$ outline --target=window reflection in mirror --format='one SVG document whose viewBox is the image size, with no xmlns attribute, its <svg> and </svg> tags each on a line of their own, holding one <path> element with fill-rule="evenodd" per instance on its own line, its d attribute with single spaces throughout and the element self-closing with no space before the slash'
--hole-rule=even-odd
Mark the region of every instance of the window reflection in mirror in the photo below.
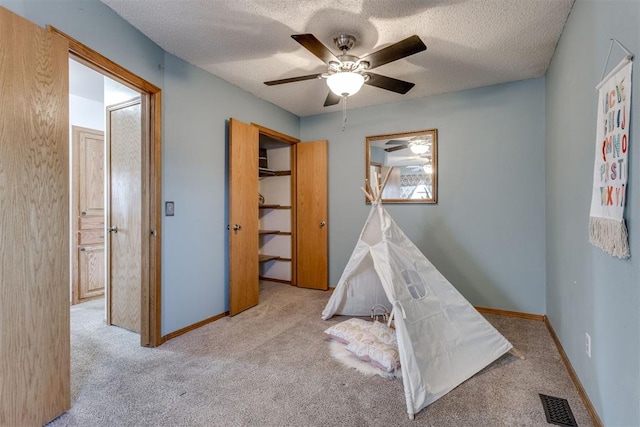
<svg viewBox="0 0 640 427">
<path fill-rule="evenodd" d="M 378 180 L 381 184 L 390 169 L 391 171 L 381 198 L 383 203 L 437 203 L 437 129 L 382 135 L 370 136 L 366 138 L 366 182 L 370 185 L 374 185 L 374 174 L 377 174 Z"/>
</svg>

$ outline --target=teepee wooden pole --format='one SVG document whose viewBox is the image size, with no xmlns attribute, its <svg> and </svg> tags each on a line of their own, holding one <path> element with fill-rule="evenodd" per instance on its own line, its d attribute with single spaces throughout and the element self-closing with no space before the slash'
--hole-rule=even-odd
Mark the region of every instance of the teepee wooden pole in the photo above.
<svg viewBox="0 0 640 427">
<path fill-rule="evenodd" d="M 370 202 L 374 201 L 373 196 L 368 192 L 367 191 L 364 187 L 360 187 L 361 189 L 364 193 L 367 198 Z"/>
<path fill-rule="evenodd" d="M 376 172 L 373 176 L 373 181 L 372 194 L 374 197 L 376 202 L 377 201 L 378 201 L 380 196 L 379 187 L 379 180 L 378 175 Z"/>
<path fill-rule="evenodd" d="M 372 191 L 369 179 L 366 179 L 365 181 L 365 185 L 364 189 L 366 190 L 366 194 L 367 193 L 371 196 L 373 192 Z"/>
<path fill-rule="evenodd" d="M 372 202 L 378 201 L 381 199 L 383 190 L 387 183 L 393 168 L 394 167 L 390 167 L 387 171 L 381 183 L 377 173 L 372 174 L 373 185 L 370 185 L 369 180 L 365 180 L 365 187 L 361 187 L 362 190 L 371 203 Z"/>
<path fill-rule="evenodd" d="M 380 188 L 380 195 L 381 195 L 387 183 L 391 173 L 393 169 L 393 167 L 390 167 L 384 177 L 382 184 Z"/>
<path fill-rule="evenodd" d="M 514 347 L 512 347 L 512 348 L 509 352 L 515 356 L 522 360 L 525 360 L 526 358 L 523 353 Z"/>
<path fill-rule="evenodd" d="M 379 177 L 377 173 L 375 175 L 374 173 L 374 177 L 373 182 L 374 180 L 374 186 L 376 190 L 378 189 L 379 185 Z"/>
</svg>

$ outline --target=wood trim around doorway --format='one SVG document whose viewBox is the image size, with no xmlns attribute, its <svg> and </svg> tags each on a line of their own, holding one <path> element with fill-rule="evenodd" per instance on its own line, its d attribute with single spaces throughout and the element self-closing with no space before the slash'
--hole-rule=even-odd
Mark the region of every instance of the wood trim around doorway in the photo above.
<svg viewBox="0 0 640 427">
<path fill-rule="evenodd" d="M 147 220 L 149 228 L 146 232 L 150 235 L 150 239 L 142 239 L 149 245 L 145 251 L 148 255 L 142 262 L 143 267 L 148 273 L 141 276 L 149 279 L 143 281 L 141 291 L 141 346 L 154 347 L 161 345 L 164 341 L 161 335 L 161 235 L 162 214 L 161 203 L 162 199 L 161 172 L 161 89 L 124 68 L 70 36 L 52 26 L 47 26 L 48 30 L 59 35 L 68 41 L 70 56 L 87 66 L 123 84 L 140 93 L 143 99 L 148 120 L 142 120 L 146 124 L 143 136 L 143 141 L 148 140 L 146 185 L 142 188 L 148 188 L 148 192 L 143 192 L 143 198 L 148 208 L 148 216 Z"/>
<path fill-rule="evenodd" d="M 256 127 L 261 134 L 267 135 L 277 140 L 291 144 L 296 144 L 301 141 L 298 139 L 277 131 L 252 122 L 251 121 L 250 125 Z"/>
<path fill-rule="evenodd" d="M 273 139 L 290 145 L 290 173 L 291 179 L 290 183 L 291 219 L 292 228 L 291 235 L 291 275 L 289 281 L 282 281 L 297 287 L 297 234 L 295 225 L 297 222 L 297 169 L 297 144 L 301 142 L 300 140 L 280 132 L 255 123 L 251 121 L 250 125 L 258 129 L 259 135 L 265 135 Z M 272 279 L 265 279 L 266 280 L 274 280 Z"/>
</svg>

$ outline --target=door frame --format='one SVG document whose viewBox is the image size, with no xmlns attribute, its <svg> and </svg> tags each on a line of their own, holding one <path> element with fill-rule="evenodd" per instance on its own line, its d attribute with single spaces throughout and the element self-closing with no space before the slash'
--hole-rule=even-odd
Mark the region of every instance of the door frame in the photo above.
<svg viewBox="0 0 640 427">
<path fill-rule="evenodd" d="M 129 71 L 75 39 L 54 27 L 49 25 L 47 29 L 61 36 L 69 42 L 69 56 L 81 63 L 104 75 L 125 85 L 141 94 L 142 102 L 142 122 L 143 130 L 142 139 L 144 156 L 142 163 L 142 233 L 148 235 L 148 239 L 142 239 L 142 265 L 140 341 L 142 346 L 153 347 L 161 345 L 164 341 L 161 334 L 161 238 L 162 212 L 161 205 L 162 197 L 161 174 L 161 89 Z"/>
<path fill-rule="evenodd" d="M 291 179 L 290 183 L 291 219 L 291 283 L 292 286 L 297 286 L 297 226 L 296 228 L 297 220 L 297 145 L 301 140 L 258 124 L 251 121 L 250 125 L 258 129 L 258 139 L 260 134 L 268 136 L 285 144 L 289 144 L 290 156 L 290 163 Z"/>
</svg>

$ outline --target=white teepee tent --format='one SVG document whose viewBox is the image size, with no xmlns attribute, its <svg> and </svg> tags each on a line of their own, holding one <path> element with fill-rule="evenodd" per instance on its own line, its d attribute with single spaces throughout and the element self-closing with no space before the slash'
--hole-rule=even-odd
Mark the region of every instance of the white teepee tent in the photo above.
<svg viewBox="0 0 640 427">
<path fill-rule="evenodd" d="M 446 280 L 395 223 L 379 201 L 383 186 L 376 186 L 375 191 L 367 193 L 372 203 L 372 208 L 353 253 L 322 315 L 325 320 L 335 315 L 369 316 L 374 305 L 382 304 L 392 311 L 395 323 L 408 414 L 410 418 L 512 349 L 512 345 Z"/>
</svg>

